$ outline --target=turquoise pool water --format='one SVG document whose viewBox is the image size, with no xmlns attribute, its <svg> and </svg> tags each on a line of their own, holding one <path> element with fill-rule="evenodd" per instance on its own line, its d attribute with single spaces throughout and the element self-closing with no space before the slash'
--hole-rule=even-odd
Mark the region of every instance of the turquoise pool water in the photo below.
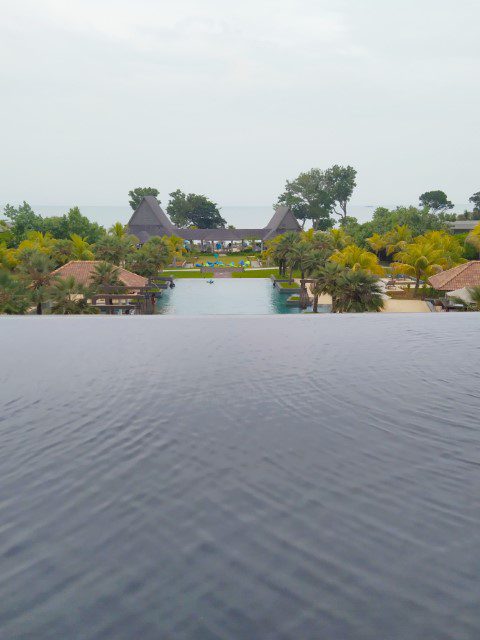
<svg viewBox="0 0 480 640">
<path fill-rule="evenodd" d="M 162 297 L 157 304 L 157 313 L 164 314 L 189 315 L 207 315 L 236 314 L 257 315 L 286 314 L 296 314 L 301 313 L 300 309 L 287 306 L 286 301 L 289 296 L 278 292 L 269 279 L 215 279 L 213 285 L 202 279 L 177 279 L 175 288 L 164 291 Z M 328 311 L 324 307 L 318 311 Z"/>
</svg>

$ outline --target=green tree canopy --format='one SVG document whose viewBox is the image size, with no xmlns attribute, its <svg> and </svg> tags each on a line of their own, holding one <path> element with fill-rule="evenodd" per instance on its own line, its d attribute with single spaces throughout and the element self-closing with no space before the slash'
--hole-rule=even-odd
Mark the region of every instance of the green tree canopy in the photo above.
<svg viewBox="0 0 480 640">
<path fill-rule="evenodd" d="M 480 210 L 480 191 L 479 191 L 475 193 L 469 198 L 469 202 L 473 203 L 475 212 L 479 212 Z"/>
<path fill-rule="evenodd" d="M 166 237 L 160 237 L 156 236 L 150 238 L 142 247 L 127 257 L 127 266 L 134 272 L 145 277 L 150 277 L 155 276 L 171 262 L 173 258 L 174 252 L 171 245 Z"/>
<path fill-rule="evenodd" d="M 332 198 L 334 202 L 340 208 L 340 212 L 334 209 L 334 213 L 339 216 L 342 226 L 348 216 L 347 211 L 347 205 L 353 193 L 356 183 L 356 179 L 357 171 L 351 166 L 343 166 L 335 165 L 326 170 L 324 176 L 325 188 Z"/>
<path fill-rule="evenodd" d="M 3 244 L 8 247 L 13 243 L 13 235 L 10 228 L 9 224 L 4 220 L 0 220 L 0 244 Z"/>
<path fill-rule="evenodd" d="M 199 228 L 225 228 L 227 222 L 221 216 L 216 203 L 213 202 L 203 195 L 191 194 L 186 194 L 178 189 L 170 194 L 170 200 L 167 207 L 167 211 L 172 221 L 176 226 L 181 227 L 193 226 Z"/>
<path fill-rule="evenodd" d="M 12 245 L 17 246 L 26 239 L 30 230 L 49 234 L 56 239 L 69 239 L 72 233 L 86 238 L 90 242 L 95 242 L 106 233 L 104 228 L 98 224 L 90 221 L 87 217 L 82 215 L 78 207 L 71 208 L 66 215 L 60 216 L 43 217 L 35 213 L 32 208 L 26 201 L 17 207 L 7 204 L 4 210 L 4 215 L 11 221 L 10 232 L 13 239 Z"/>
<path fill-rule="evenodd" d="M 44 231 L 49 232 L 54 238 L 61 239 L 69 238 L 73 233 L 86 239 L 89 243 L 93 243 L 99 240 L 105 233 L 105 229 L 95 222 L 91 222 L 86 216 L 82 215 L 79 208 L 76 206 L 70 209 L 67 213 L 62 216 L 46 217 L 43 219 Z"/>
<path fill-rule="evenodd" d="M 302 224 L 302 228 L 304 228 L 306 221 L 311 220 L 314 230 L 325 230 L 331 228 L 334 223 L 331 216 L 335 202 L 333 197 L 326 187 L 325 177 L 325 173 L 318 168 L 314 168 L 309 171 L 301 173 L 297 178 L 291 181 L 287 180 L 284 193 L 279 196 L 278 200 L 278 204 L 284 204 L 290 207 L 297 218 Z"/>
<path fill-rule="evenodd" d="M 440 190 L 434 190 L 423 193 L 419 198 L 420 207 L 424 207 L 435 212 L 444 212 L 453 208 L 454 206 L 452 202 L 448 200 L 446 193 Z"/>
<path fill-rule="evenodd" d="M 24 201 L 20 206 L 16 207 L 9 204 L 5 205 L 4 214 L 11 222 L 10 231 L 13 237 L 13 242 L 16 247 L 20 242 L 26 238 L 28 231 L 45 231 L 43 218 L 40 215 L 36 214 L 28 203 Z"/>
<path fill-rule="evenodd" d="M 161 202 L 158 198 L 159 190 L 155 188 L 149 187 L 138 187 L 128 192 L 129 199 L 130 197 L 129 203 L 132 209 L 135 210 L 137 209 L 143 197 L 148 196 L 153 196 L 157 199 L 159 203 Z"/>
<path fill-rule="evenodd" d="M 8 271 L 0 268 L 0 313 L 11 314 L 24 314 L 28 309 L 30 305 L 30 300 L 24 284 L 20 279 L 12 274 Z"/>
</svg>

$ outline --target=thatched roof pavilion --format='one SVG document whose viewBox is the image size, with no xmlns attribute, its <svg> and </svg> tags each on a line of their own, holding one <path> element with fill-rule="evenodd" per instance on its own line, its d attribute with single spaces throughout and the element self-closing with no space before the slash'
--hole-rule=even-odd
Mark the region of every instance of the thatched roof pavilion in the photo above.
<svg viewBox="0 0 480 640">
<path fill-rule="evenodd" d="M 170 236 L 175 235 L 189 241 L 212 242 L 226 242 L 241 241 L 247 239 L 255 239 L 263 242 L 288 231 L 300 232 L 301 228 L 291 209 L 285 206 L 278 206 L 273 216 L 265 228 L 252 228 L 230 229 L 223 228 L 213 229 L 201 229 L 181 228 L 174 226 L 160 206 L 156 198 L 152 196 L 145 196 L 139 206 L 133 214 L 128 224 L 130 233 L 136 236 L 142 244 L 152 236 Z"/>
</svg>

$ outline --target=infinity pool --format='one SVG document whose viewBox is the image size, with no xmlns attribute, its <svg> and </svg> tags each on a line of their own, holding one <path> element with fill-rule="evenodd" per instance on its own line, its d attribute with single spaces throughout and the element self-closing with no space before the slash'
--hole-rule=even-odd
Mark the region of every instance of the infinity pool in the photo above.
<svg viewBox="0 0 480 640">
<path fill-rule="evenodd" d="M 213 284 L 209 284 L 207 279 L 177 279 L 175 288 L 164 291 L 162 296 L 157 305 L 157 314 L 193 315 L 243 314 L 252 315 L 291 314 L 297 314 L 302 311 L 298 308 L 287 306 L 286 302 L 289 295 L 280 293 L 269 279 L 248 279 L 215 279 Z M 328 311 L 329 307 L 322 307 L 318 311 Z"/>
<path fill-rule="evenodd" d="M 5 640 L 479 640 L 480 632 L 479 587 L 480 551 L 480 313 L 388 314 L 377 313 L 276 316 L 161 316 L 0 316 L 0 639 Z M 186 290 L 187 283 L 179 282 L 172 296 Z M 222 288 L 250 283 L 221 282 Z"/>
</svg>

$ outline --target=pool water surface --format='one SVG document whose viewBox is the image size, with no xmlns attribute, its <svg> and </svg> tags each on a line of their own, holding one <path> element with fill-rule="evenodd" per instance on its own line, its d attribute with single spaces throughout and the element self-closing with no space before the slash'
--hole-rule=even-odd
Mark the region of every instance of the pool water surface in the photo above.
<svg viewBox="0 0 480 640">
<path fill-rule="evenodd" d="M 252 315 L 295 314 L 302 313 L 299 308 L 287 306 L 287 300 L 290 295 L 280 293 L 277 288 L 273 286 L 271 280 L 262 278 L 242 279 L 213 279 L 213 284 L 209 284 L 207 279 L 178 279 L 175 283 L 175 287 L 164 291 L 157 304 L 157 313 L 162 314 L 187 315 L 216 315 L 229 314 L 236 315 L 241 314 Z M 328 311 L 329 307 L 319 307 L 320 312 Z"/>
</svg>

